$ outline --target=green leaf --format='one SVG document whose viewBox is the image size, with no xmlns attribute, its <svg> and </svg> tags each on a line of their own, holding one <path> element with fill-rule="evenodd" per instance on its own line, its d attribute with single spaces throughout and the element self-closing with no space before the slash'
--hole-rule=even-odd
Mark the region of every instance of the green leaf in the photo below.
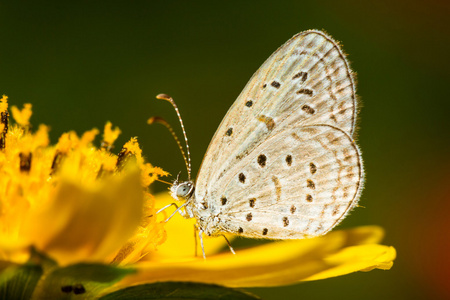
<svg viewBox="0 0 450 300">
<path fill-rule="evenodd" d="M 33 295 L 33 299 L 40 299 L 45 296 L 48 299 L 91 299 L 97 297 L 101 291 L 115 283 L 127 275 L 137 272 L 130 268 L 120 268 L 112 265 L 92 264 L 88 264 L 82 263 L 52 270 L 49 274 L 42 279 Z"/>
<path fill-rule="evenodd" d="M 19 265 L 11 263 L 5 262 L 1 262 L 0 285 L 0 294 L 2 299 L 30 299 L 35 288 L 40 278 L 43 273 L 43 270 L 41 266 L 29 263 L 23 265 Z"/>
<path fill-rule="evenodd" d="M 150 300 L 153 299 L 169 299 L 173 300 L 180 299 L 186 300 L 190 299 L 194 300 L 203 299 L 237 300 L 254 300 L 259 298 L 246 292 L 220 286 L 196 283 L 180 282 L 162 282 L 160 283 L 140 285 L 127 288 L 109 294 L 100 298 L 100 300 L 144 299 Z"/>
<path fill-rule="evenodd" d="M 30 299 L 42 275 L 58 266 L 52 259 L 37 251 L 34 247 L 30 247 L 30 256 L 29 261 L 22 265 L 7 261 L 0 261 L 0 294 L 3 299 Z"/>
</svg>

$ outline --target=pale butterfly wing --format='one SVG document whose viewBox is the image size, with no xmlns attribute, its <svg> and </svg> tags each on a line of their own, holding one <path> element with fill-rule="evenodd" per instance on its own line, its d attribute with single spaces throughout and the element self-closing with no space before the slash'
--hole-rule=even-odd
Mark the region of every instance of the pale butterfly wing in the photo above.
<svg viewBox="0 0 450 300">
<path fill-rule="evenodd" d="M 346 59 L 339 47 L 331 38 L 318 31 L 308 31 L 296 35 L 273 54 L 254 75 L 230 109 L 218 129 L 208 149 L 197 178 L 194 201 L 203 230 L 208 234 L 215 234 L 224 231 L 236 232 L 244 235 L 279 238 L 291 238 L 324 233 L 338 223 L 356 203 L 361 189 L 363 176 L 360 154 L 352 139 L 357 109 L 354 82 Z M 269 234 L 263 224 L 280 225 L 280 231 L 275 230 Z M 310 162 L 317 168 L 315 175 L 307 172 Z M 285 168 L 287 155 L 292 156 L 292 166 Z M 261 168 L 259 159 L 265 154 L 266 166 Z M 308 186 L 309 180 L 314 182 L 314 192 Z M 293 204 L 296 208 L 294 214 L 288 215 Z M 275 218 L 281 218 L 281 222 L 275 222 Z M 249 205 L 254 198 L 254 206 Z M 328 145 L 334 139 L 334 145 Z M 314 201 L 308 201 L 310 195 Z"/>
<path fill-rule="evenodd" d="M 221 194 L 220 209 L 220 221 L 216 226 L 222 231 L 232 232 L 251 237 L 284 238 L 299 238 L 324 234 L 336 225 L 355 204 L 360 190 L 359 184 L 362 171 L 358 148 L 347 133 L 329 125 L 312 125 L 310 126 L 297 126 L 271 136 L 257 147 L 237 165 L 231 167 L 223 179 L 218 180 L 218 184 L 223 184 L 219 190 Z"/>
</svg>

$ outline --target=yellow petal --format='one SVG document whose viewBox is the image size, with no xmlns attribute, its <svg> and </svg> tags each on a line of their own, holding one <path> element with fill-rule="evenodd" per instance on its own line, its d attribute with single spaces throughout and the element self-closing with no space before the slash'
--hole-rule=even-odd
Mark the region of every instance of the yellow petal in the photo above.
<svg viewBox="0 0 450 300">
<path fill-rule="evenodd" d="M 333 255 L 331 255 L 324 260 L 328 268 L 304 280 L 316 280 L 339 276 L 358 271 L 370 271 L 376 268 L 384 270 L 390 269 L 396 256 L 396 252 L 394 248 L 381 245 L 361 245 L 359 246 L 351 247 L 344 249 Z"/>
<path fill-rule="evenodd" d="M 375 268 L 386 269 L 390 268 L 395 257 L 395 248 L 374 244 L 382 235 L 382 229 L 375 226 L 368 226 L 349 230 L 336 231 L 322 237 L 307 239 L 276 242 L 244 250 L 238 250 L 236 255 L 226 253 L 209 257 L 205 260 L 198 258 L 183 262 L 143 262 L 136 265 L 139 273 L 130 276 L 119 282 L 115 288 L 122 288 L 130 285 L 163 281 L 185 281 L 218 284 L 233 287 L 261 287 L 285 285 L 302 281 L 320 279 L 342 275 L 357 271 L 365 271 Z"/>
<path fill-rule="evenodd" d="M 127 241 L 136 229 L 141 219 L 143 196 L 139 172 L 133 172 L 129 175 L 113 177 L 100 183 L 96 182 L 90 186 L 65 178 L 61 178 L 60 185 L 55 194 L 46 205 L 37 211 L 27 220 L 23 234 L 36 247 L 58 261 L 62 265 L 82 261 L 105 261 Z"/>
</svg>

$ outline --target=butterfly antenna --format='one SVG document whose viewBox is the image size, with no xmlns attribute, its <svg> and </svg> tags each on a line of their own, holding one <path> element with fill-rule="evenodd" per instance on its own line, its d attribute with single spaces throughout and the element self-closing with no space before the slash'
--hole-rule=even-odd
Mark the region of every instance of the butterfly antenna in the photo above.
<svg viewBox="0 0 450 300">
<path fill-rule="evenodd" d="M 171 103 L 174 108 L 176 112 L 181 126 L 185 141 L 186 145 L 187 159 L 183 149 L 182 152 L 185 161 L 188 173 L 188 177 L 190 181 L 191 179 L 191 162 L 189 146 L 187 137 L 183 122 L 177 106 L 174 101 L 173 98 L 166 94 L 160 94 L 155 97 L 158 99 L 165 100 Z M 178 140 L 177 144 L 178 143 L 181 150 L 183 148 L 180 146 L 180 142 Z M 172 135 L 175 136 L 174 132 Z"/>
<path fill-rule="evenodd" d="M 187 171 L 188 169 L 189 178 L 190 180 L 190 162 L 187 160 L 185 152 L 183 148 L 179 139 L 173 129 L 168 122 L 164 119 L 163 118 L 154 116 L 148 119 L 147 123 L 151 125 L 151 124 L 158 123 L 164 125 L 169 131 L 176 142 L 180 150 L 186 165 Z"/>
<path fill-rule="evenodd" d="M 157 181 L 170 185 L 174 184 L 160 179 L 154 179 Z"/>
</svg>

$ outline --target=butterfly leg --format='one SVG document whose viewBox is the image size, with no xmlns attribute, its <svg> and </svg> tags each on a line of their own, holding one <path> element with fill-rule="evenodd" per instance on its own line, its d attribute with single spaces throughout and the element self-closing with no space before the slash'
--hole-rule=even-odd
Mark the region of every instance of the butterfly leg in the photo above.
<svg viewBox="0 0 450 300">
<path fill-rule="evenodd" d="M 206 257 L 203 241 L 203 230 L 200 229 L 198 234 L 200 242 L 200 243 L 202 250 L 203 258 L 206 259 Z"/>
<path fill-rule="evenodd" d="M 157 214 L 163 211 L 173 205 L 174 207 L 175 205 L 176 209 L 165 221 L 166 222 L 168 222 L 177 212 L 185 218 L 188 218 L 187 214 L 183 211 L 180 209 L 187 205 L 187 203 L 182 204 L 184 205 L 179 206 L 175 203 L 170 203 L 172 204 L 167 205 L 159 210 L 158 210 L 156 214 Z"/>
<path fill-rule="evenodd" d="M 227 238 L 224 234 L 221 234 L 224 238 L 227 243 L 227 244 L 229 248 L 232 253 L 232 254 L 236 254 L 231 244 Z"/>
<path fill-rule="evenodd" d="M 198 249 L 198 235 L 197 235 L 199 231 L 197 224 L 194 224 L 194 254 L 196 258 L 198 255 L 198 251 L 197 253 Z"/>
<path fill-rule="evenodd" d="M 194 224 L 194 231 L 195 249 L 195 257 L 199 256 L 198 255 L 197 250 L 198 252 L 198 240 L 200 240 L 200 242 L 202 250 L 203 258 L 206 259 L 205 251 L 204 249 L 203 240 L 202 235 L 203 237 L 203 231 L 196 225 L 198 224 Z"/>
<path fill-rule="evenodd" d="M 199 229 L 197 225 L 194 225 L 194 229 L 195 247 L 195 256 L 197 256 L 197 250 L 198 246 L 197 241 L 197 234 L 200 241 L 202 250 L 203 258 L 206 259 L 206 257 L 203 242 L 203 231 L 200 229 Z M 222 234 L 223 238 L 224 238 L 231 252 L 235 255 L 236 253 L 234 249 L 231 244 L 227 238 L 224 234 Z"/>
</svg>

